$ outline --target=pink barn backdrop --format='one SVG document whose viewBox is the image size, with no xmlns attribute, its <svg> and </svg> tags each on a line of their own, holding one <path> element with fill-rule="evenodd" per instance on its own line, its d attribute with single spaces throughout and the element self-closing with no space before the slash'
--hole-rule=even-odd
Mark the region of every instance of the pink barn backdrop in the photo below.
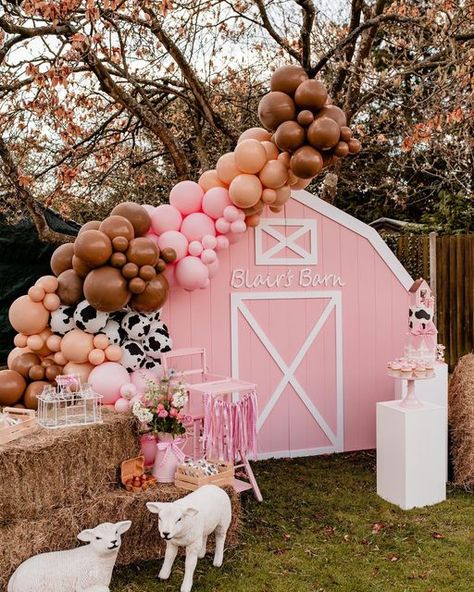
<svg viewBox="0 0 474 592">
<path fill-rule="evenodd" d="M 300 456 L 375 447 L 375 402 L 393 398 L 393 380 L 386 376 L 386 362 L 401 354 L 405 342 L 411 278 L 374 229 L 305 191 L 297 191 L 280 214 L 269 214 L 258 228 L 247 232 L 241 241 L 220 254 L 220 269 L 208 288 L 190 293 L 175 288 L 163 313 L 173 339 L 174 347 L 206 347 L 210 371 L 236 377 L 257 383 L 259 399 L 258 439 L 260 457 Z"/>
</svg>

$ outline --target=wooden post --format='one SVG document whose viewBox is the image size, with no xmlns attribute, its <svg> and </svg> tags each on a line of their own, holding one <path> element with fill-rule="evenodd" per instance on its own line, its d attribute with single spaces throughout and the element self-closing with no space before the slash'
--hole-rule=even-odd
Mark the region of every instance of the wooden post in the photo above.
<svg viewBox="0 0 474 592">
<path fill-rule="evenodd" d="M 431 290 L 435 299 L 435 311 L 436 309 L 437 285 L 436 269 L 437 261 L 436 246 L 437 232 L 429 232 L 429 264 L 430 286 Z"/>
</svg>

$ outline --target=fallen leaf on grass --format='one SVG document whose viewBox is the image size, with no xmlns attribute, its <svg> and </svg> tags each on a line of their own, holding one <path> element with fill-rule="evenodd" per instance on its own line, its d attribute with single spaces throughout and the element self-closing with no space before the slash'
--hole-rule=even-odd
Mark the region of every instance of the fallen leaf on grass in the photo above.
<svg viewBox="0 0 474 592">
<path fill-rule="evenodd" d="M 335 533 L 335 527 L 331 526 L 325 526 L 324 529 L 324 534 L 328 536 L 333 536 Z"/>
<path fill-rule="evenodd" d="M 376 534 L 385 528 L 386 525 L 382 523 L 378 522 L 376 522 L 372 524 L 372 534 Z"/>
<path fill-rule="evenodd" d="M 432 537 L 435 539 L 443 539 L 445 538 L 443 534 L 437 532 L 433 532 Z"/>
<path fill-rule="evenodd" d="M 395 562 L 399 560 L 399 557 L 395 555 L 390 555 L 386 558 L 388 558 L 390 562 Z"/>
</svg>

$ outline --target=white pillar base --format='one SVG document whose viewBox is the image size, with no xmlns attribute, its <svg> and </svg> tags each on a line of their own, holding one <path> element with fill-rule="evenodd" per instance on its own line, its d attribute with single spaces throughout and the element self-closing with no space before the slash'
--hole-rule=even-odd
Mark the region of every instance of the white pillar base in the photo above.
<svg viewBox="0 0 474 592">
<path fill-rule="evenodd" d="M 435 376 L 429 380 L 420 380 L 415 382 L 415 395 L 418 400 L 427 402 L 447 407 L 448 379 L 448 365 L 443 362 L 435 362 L 434 369 Z M 406 396 L 407 388 L 407 380 L 394 380 L 394 392 L 396 401 L 402 399 Z"/>
</svg>

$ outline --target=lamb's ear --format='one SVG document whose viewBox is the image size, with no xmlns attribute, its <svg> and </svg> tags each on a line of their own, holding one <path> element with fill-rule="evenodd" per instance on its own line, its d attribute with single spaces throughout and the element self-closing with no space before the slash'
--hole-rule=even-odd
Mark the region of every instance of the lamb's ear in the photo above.
<svg viewBox="0 0 474 592">
<path fill-rule="evenodd" d="M 155 502 L 147 502 L 146 505 L 148 510 L 152 513 L 158 514 L 164 509 L 165 505 L 165 503 Z"/>
<path fill-rule="evenodd" d="M 78 539 L 83 542 L 89 542 L 93 539 L 94 535 L 94 531 L 90 529 L 86 529 L 86 530 L 81 531 L 77 536 Z"/>
<path fill-rule="evenodd" d="M 127 531 L 128 531 L 131 526 L 132 522 L 129 520 L 125 521 L 123 521 L 116 523 L 117 531 L 119 534 L 123 534 Z"/>
<path fill-rule="evenodd" d="M 191 517 L 195 516 L 198 512 L 198 510 L 192 507 L 188 507 L 183 511 L 183 515 L 186 516 Z"/>
</svg>

